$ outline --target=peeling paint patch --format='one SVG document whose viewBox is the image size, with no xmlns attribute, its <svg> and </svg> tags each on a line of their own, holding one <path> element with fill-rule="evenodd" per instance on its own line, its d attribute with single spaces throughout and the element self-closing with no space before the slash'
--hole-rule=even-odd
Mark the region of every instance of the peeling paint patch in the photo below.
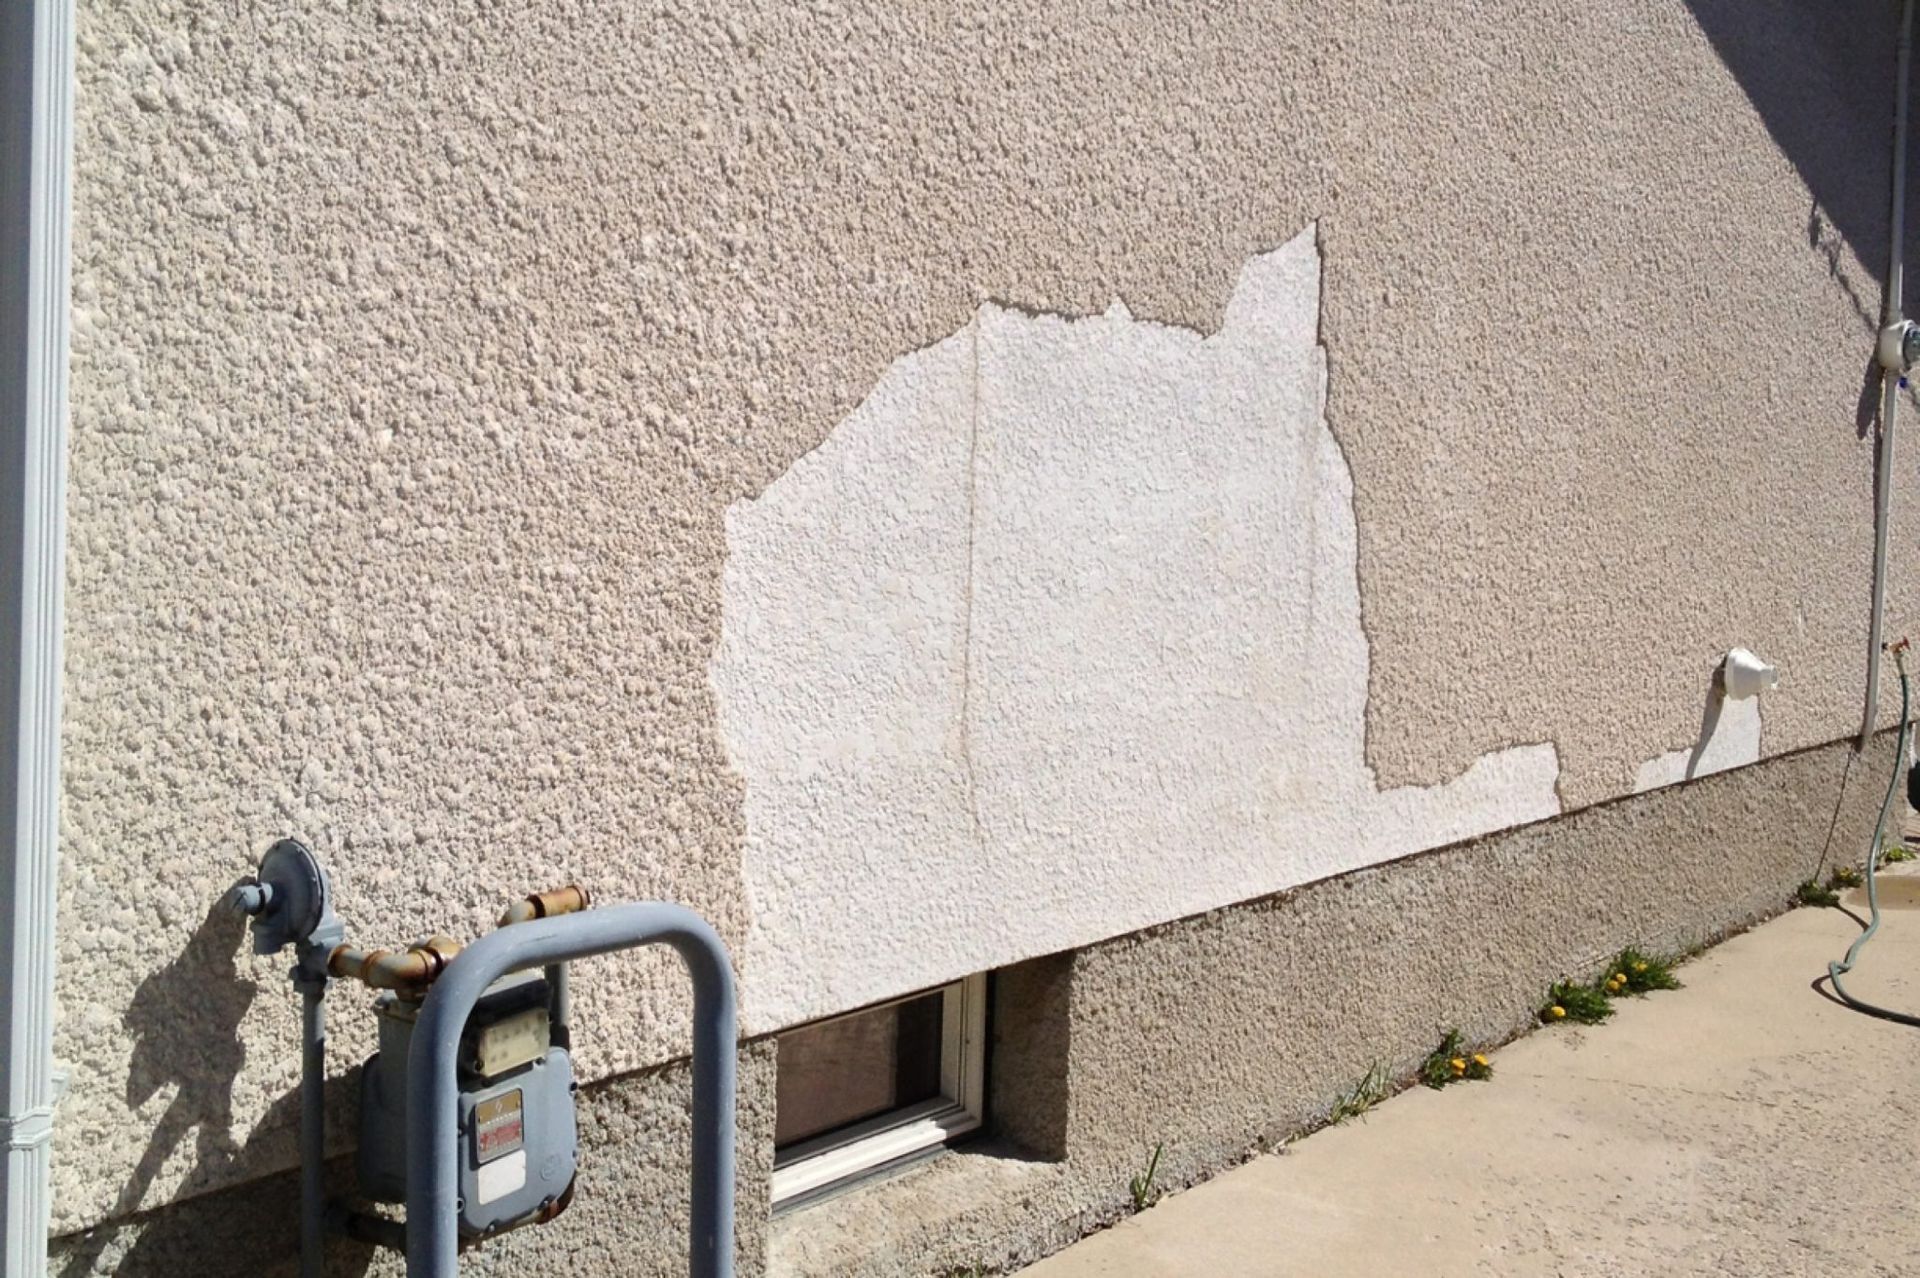
<svg viewBox="0 0 1920 1278">
<path fill-rule="evenodd" d="M 1557 813 L 1557 754 L 1545 743 L 1493 752 L 1444 786 L 1379 791 L 1362 753 L 1369 652 L 1360 617 L 1351 475 L 1324 419 L 1325 361 L 1317 340 L 1319 259 L 1312 230 L 1246 263 L 1216 335 L 1135 321 L 1122 306 L 1078 321 L 984 306 L 965 330 L 896 362 L 854 414 L 761 495 L 729 510 L 722 638 L 712 664 L 723 738 L 747 785 L 745 1020 L 754 1033 Z"/>
<path fill-rule="evenodd" d="M 1710 691 L 1699 734 L 1693 746 L 1665 753 L 1643 763 L 1636 774 L 1633 790 L 1635 794 L 1756 762 L 1760 759 L 1761 719 L 1758 698 L 1727 700 L 1716 690 Z"/>
</svg>

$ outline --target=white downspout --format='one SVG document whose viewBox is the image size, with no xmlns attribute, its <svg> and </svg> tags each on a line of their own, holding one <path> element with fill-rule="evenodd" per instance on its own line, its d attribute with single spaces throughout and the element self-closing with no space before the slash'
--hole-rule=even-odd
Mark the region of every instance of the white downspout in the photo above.
<svg viewBox="0 0 1920 1278">
<path fill-rule="evenodd" d="M 1883 390 L 1876 498 L 1875 538 L 1866 697 L 1858 748 L 1865 749 L 1879 721 L 1879 698 L 1887 574 L 1895 422 L 1900 388 L 1904 385 L 1910 345 L 1903 313 L 1904 263 L 1910 69 L 1915 0 L 1905 0 L 1898 44 L 1895 118 L 1891 177 L 1889 255 L 1883 307 L 1883 326 L 1876 355 L 1882 365 Z"/>
<path fill-rule="evenodd" d="M 0 1021 L 5 1026 L 0 1063 L 0 1127 L 4 1127 L 4 1271 L 8 1278 L 39 1278 L 46 1273 L 52 1112 L 56 1091 L 52 1045 L 65 511 L 74 0 L 0 0 Z"/>
</svg>

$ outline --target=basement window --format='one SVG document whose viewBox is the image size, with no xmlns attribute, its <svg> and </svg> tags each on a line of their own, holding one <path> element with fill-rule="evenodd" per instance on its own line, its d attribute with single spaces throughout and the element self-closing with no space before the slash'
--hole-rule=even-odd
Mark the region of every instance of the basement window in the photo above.
<svg viewBox="0 0 1920 1278">
<path fill-rule="evenodd" d="M 775 1206 L 790 1205 L 930 1151 L 980 1126 L 983 1112 L 986 976 L 976 975 L 940 988 L 791 1029 L 777 1035 L 776 1134 L 771 1196 Z"/>
</svg>

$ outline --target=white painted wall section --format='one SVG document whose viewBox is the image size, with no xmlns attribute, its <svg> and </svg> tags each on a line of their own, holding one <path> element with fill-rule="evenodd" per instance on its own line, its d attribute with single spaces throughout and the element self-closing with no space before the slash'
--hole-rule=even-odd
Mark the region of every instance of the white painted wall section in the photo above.
<svg viewBox="0 0 1920 1278">
<path fill-rule="evenodd" d="M 1761 752 L 1761 717 L 1758 698 L 1728 699 L 1713 691 L 1703 719 L 1701 734 L 1693 746 L 1665 753 L 1643 763 L 1637 771 L 1633 790 L 1636 794 L 1757 762 Z"/>
<path fill-rule="evenodd" d="M 1118 302 L 1104 316 L 1072 320 L 983 306 L 967 329 L 896 362 L 852 416 L 760 496 L 729 511 L 723 634 L 711 668 L 729 754 L 746 781 L 749 936 L 743 959 L 745 1024 L 755 1033 L 1557 813 L 1555 749 L 1545 743 L 1491 753 L 1446 786 L 1379 791 L 1362 752 L 1369 654 L 1360 616 L 1351 476 L 1324 419 L 1325 363 L 1317 341 L 1319 259 L 1312 230 L 1247 263 L 1214 336 L 1134 320 Z"/>
</svg>

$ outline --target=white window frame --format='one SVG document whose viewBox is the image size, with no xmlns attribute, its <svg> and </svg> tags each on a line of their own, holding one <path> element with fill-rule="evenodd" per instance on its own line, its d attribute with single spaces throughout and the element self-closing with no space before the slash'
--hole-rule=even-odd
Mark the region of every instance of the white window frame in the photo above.
<svg viewBox="0 0 1920 1278">
<path fill-rule="evenodd" d="M 980 1127 L 983 1122 L 987 985 L 983 972 L 937 989 L 942 996 L 941 1095 L 917 1104 L 879 1114 L 855 1124 L 801 1142 L 777 1154 L 771 1182 L 771 1204 L 779 1206 L 845 1182 L 893 1162 L 939 1146 Z M 925 991 L 847 1014 L 863 1014 L 923 997 L 935 991 Z"/>
</svg>

